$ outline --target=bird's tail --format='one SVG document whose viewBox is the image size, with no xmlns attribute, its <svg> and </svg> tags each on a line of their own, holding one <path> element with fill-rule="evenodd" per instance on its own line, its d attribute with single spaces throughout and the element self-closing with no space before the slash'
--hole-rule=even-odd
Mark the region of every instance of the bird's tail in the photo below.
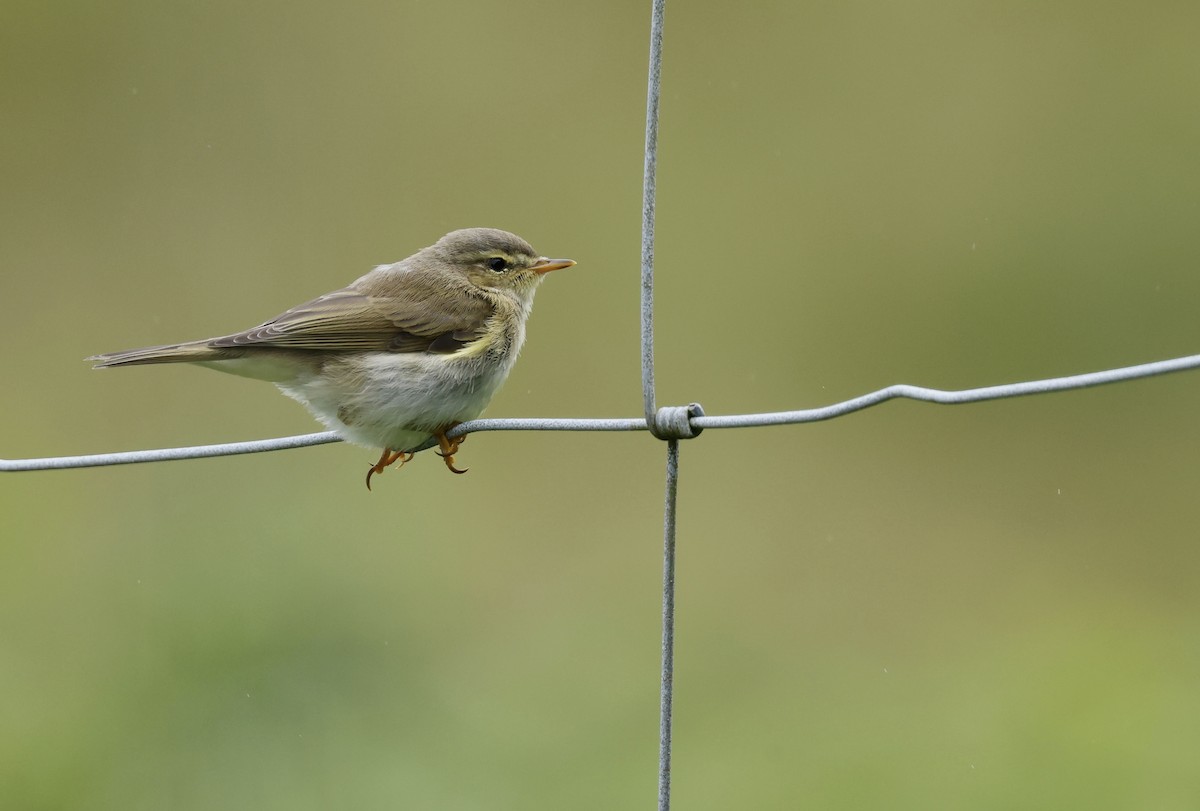
<svg viewBox="0 0 1200 811">
<path fill-rule="evenodd" d="M 94 368 L 102 368 L 129 365 L 187 362 L 193 363 L 229 359 L 231 349 L 211 346 L 209 341 L 195 341 L 181 344 L 148 347 L 95 355 L 85 359 L 94 362 Z"/>
</svg>

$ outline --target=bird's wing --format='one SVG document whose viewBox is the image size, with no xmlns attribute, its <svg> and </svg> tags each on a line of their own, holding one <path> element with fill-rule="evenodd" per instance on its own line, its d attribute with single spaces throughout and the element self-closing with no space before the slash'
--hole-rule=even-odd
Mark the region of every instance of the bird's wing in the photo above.
<svg viewBox="0 0 1200 811">
<path fill-rule="evenodd" d="M 330 293 L 290 309 L 258 327 L 208 342 L 213 347 L 264 347 L 332 351 L 431 352 L 454 352 L 482 336 L 487 318 L 492 314 L 492 308 L 485 298 L 464 294 L 434 296 L 435 290 L 414 285 L 396 295 L 376 296 L 350 287 Z"/>
</svg>

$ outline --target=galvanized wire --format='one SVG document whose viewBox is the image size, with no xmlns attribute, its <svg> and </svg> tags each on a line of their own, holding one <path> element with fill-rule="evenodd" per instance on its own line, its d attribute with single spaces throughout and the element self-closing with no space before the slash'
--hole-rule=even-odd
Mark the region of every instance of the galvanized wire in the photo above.
<svg viewBox="0 0 1200 811">
<path fill-rule="evenodd" d="M 947 390 L 899 384 L 826 406 L 801 410 L 725 415 L 690 415 L 687 420 L 693 430 L 773 426 L 817 422 L 847 415 L 895 399 L 905 399 L 950 405 L 978 402 L 1085 388 L 1171 373 L 1200 367 L 1200 354 L 1090 373 L 961 390 Z M 12 472 L 91 467 L 212 457 L 290 449 L 341 441 L 332 431 L 262 440 L 100 454 L 22 459 L 0 459 L 0 472 Z M 494 431 L 638 431 L 649 430 L 644 418 L 534 418 L 498 419 L 466 421 L 447 433 L 451 438 L 474 433 Z"/>
<path fill-rule="evenodd" d="M 667 474 L 664 525 L 665 529 L 662 607 L 662 648 L 660 686 L 660 726 L 658 792 L 658 811 L 668 811 L 670 804 L 671 737 L 673 696 L 675 561 L 675 509 L 678 468 L 678 438 L 696 435 L 688 423 L 690 411 L 671 410 L 674 426 L 671 434 L 660 424 L 656 401 L 654 373 L 654 258 L 657 147 L 665 0 L 653 0 L 650 32 L 643 184 L 643 200 L 641 246 L 641 363 L 644 425 L 657 437 L 668 440 Z M 696 406 L 698 414 L 704 412 Z"/>
<path fill-rule="evenodd" d="M 646 124 L 644 155 L 641 257 L 641 357 L 643 413 L 648 425 L 653 426 L 656 411 L 654 373 L 654 326 L 653 303 L 657 146 L 661 74 L 661 61 L 665 0 L 653 0 L 650 37 Z"/>
<path fill-rule="evenodd" d="M 1184 357 L 1089 373 L 961 390 L 944 390 L 899 384 L 824 407 L 804 410 L 738 415 L 692 417 L 691 425 L 700 428 L 756 427 L 821 421 L 849 414 L 894 399 L 908 399 L 948 405 L 978 402 L 1085 388 L 1181 371 L 1200 367 L 1200 354 Z"/>
<path fill-rule="evenodd" d="M 9 460 L 0 458 L 0 472 L 12 472 L 93 467 L 225 456 L 299 448 L 341 441 L 340 437 L 331 431 L 310 434 L 270 439 L 196 446 L 71 456 Z"/>
<path fill-rule="evenodd" d="M 660 681 L 660 734 L 658 800 L 660 811 L 668 811 L 670 804 L 672 733 L 673 711 L 675 604 L 676 516 L 679 463 L 679 440 L 671 439 L 667 441 L 667 450 L 664 519 L 661 674 Z"/>
</svg>

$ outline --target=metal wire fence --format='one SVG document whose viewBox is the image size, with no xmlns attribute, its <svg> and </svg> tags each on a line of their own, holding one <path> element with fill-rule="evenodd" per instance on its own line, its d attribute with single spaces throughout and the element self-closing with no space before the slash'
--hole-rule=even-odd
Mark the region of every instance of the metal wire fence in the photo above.
<svg viewBox="0 0 1200 811">
<path fill-rule="evenodd" d="M 816 422 L 842 417 L 897 398 L 947 405 L 964 404 L 1086 388 L 1156 376 L 1200 367 L 1200 354 L 1178 358 L 1082 374 L 960 390 L 944 390 L 904 384 L 898 384 L 821 407 L 789 411 L 726 415 L 706 415 L 698 403 L 680 407 L 666 407 L 654 411 L 651 421 L 645 418 L 514 418 L 479 419 L 463 423 L 446 433 L 451 439 L 473 433 L 504 431 L 612 432 L 648 431 L 666 440 L 696 437 L 702 430 L 776 426 Z M 318 432 L 309 434 L 267 439 L 206 445 L 83 455 L 21 459 L 0 459 L 0 472 L 14 472 L 93 467 L 227 456 L 301 448 L 343 441 L 335 432 Z M 435 446 L 429 441 L 417 451 Z"/>
<path fill-rule="evenodd" d="M 667 444 L 664 522 L 658 807 L 662 811 L 670 807 L 671 743 L 674 651 L 676 510 L 679 472 L 679 440 L 697 437 L 703 429 L 744 428 L 809 423 L 841 417 L 897 398 L 952 405 L 1079 389 L 1181 371 L 1200 367 L 1200 354 L 1083 374 L 960 390 L 943 390 L 903 384 L 895 385 L 822 407 L 789 411 L 727 415 L 706 415 L 699 404 L 660 408 L 656 405 L 654 367 L 654 238 L 658 121 L 665 0 L 652 0 L 646 127 L 641 257 L 641 366 L 644 413 L 643 417 L 583 419 L 557 418 L 481 419 L 462 423 L 446 435 L 451 438 L 487 431 L 647 431 Z M 78 468 L 202 458 L 301 448 L 342 441 L 333 431 L 253 441 L 85 455 L 22 459 L 0 459 L 0 472 L 12 472 Z M 435 446 L 431 440 L 416 451 Z"/>
</svg>

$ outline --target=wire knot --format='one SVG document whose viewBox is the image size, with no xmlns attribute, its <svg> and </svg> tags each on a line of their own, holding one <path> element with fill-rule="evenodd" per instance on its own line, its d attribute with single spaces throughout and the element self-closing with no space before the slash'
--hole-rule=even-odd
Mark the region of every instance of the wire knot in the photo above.
<svg viewBox="0 0 1200 811">
<path fill-rule="evenodd" d="M 695 438 L 704 429 L 691 425 L 691 418 L 704 416 L 704 411 L 700 403 L 692 403 L 686 406 L 662 407 L 656 413 L 653 419 L 648 422 L 648 427 L 652 435 L 661 440 L 674 440 Z"/>
</svg>

